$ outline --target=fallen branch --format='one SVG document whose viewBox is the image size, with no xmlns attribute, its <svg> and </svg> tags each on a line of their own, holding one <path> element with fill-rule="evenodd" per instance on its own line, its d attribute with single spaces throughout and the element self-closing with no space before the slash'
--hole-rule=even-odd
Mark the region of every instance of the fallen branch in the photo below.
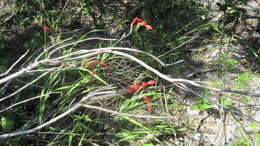
<svg viewBox="0 0 260 146">
<path fill-rule="evenodd" d="M 122 113 L 103 108 L 96 106 L 89 105 L 89 103 L 93 103 L 92 104 L 96 103 L 101 100 L 97 100 L 97 99 L 101 99 L 104 100 L 104 98 L 99 98 L 105 96 L 112 98 L 113 98 L 120 95 L 119 93 L 125 93 L 121 91 L 118 93 L 115 91 L 102 91 L 96 90 L 100 92 L 93 92 L 89 93 L 85 98 L 84 96 L 80 102 L 75 104 L 66 111 L 65 112 L 46 122 L 34 128 L 26 130 L 9 133 L 0 135 L 0 139 L 10 138 L 13 137 L 31 134 L 48 126 L 52 124 L 74 112 L 78 110 L 82 107 L 86 108 L 93 109 L 100 111 L 109 113 L 113 115 L 124 116 L 132 117 L 136 118 L 153 119 L 174 119 L 173 117 L 167 116 L 149 116 L 132 114 Z M 90 99 L 89 100 L 89 101 L 86 100 Z"/>
</svg>

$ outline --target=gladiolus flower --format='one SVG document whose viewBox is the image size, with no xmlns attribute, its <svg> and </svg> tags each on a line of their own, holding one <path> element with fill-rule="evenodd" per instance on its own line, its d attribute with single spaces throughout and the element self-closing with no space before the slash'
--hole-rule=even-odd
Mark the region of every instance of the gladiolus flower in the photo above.
<svg viewBox="0 0 260 146">
<path fill-rule="evenodd" d="M 141 18 L 137 17 L 135 17 L 132 22 L 131 25 L 137 23 L 138 22 L 142 22 L 143 20 Z"/>
<path fill-rule="evenodd" d="M 151 105 L 147 106 L 144 108 L 149 112 L 153 112 L 153 109 Z"/>
<path fill-rule="evenodd" d="M 150 25 L 148 25 L 146 21 L 142 21 L 141 24 L 141 26 L 143 26 L 147 28 L 147 30 L 152 30 L 154 28 Z"/>
<path fill-rule="evenodd" d="M 142 21 L 141 24 L 143 26 L 147 25 L 147 22 L 146 21 Z"/>
<path fill-rule="evenodd" d="M 139 23 L 137 24 L 143 26 L 147 28 L 147 30 L 151 30 L 154 28 L 150 25 L 148 25 L 147 21 L 143 21 L 141 18 L 137 17 L 135 17 L 131 23 L 131 25 L 136 24 L 134 23 Z"/>
<path fill-rule="evenodd" d="M 91 68 L 93 68 L 97 65 L 100 65 L 105 68 L 108 68 L 109 65 L 101 61 L 93 60 L 89 60 L 91 61 L 86 61 L 86 65 Z"/>
<path fill-rule="evenodd" d="M 155 80 L 151 80 L 147 82 L 148 85 L 152 85 L 156 84 L 156 81 Z"/>
<path fill-rule="evenodd" d="M 96 61 L 96 64 L 102 65 L 102 67 L 107 68 L 108 68 L 108 64 L 105 63 L 101 61 Z"/>
<path fill-rule="evenodd" d="M 91 72 L 91 75 L 94 75 L 95 73 L 95 71 L 93 71 L 96 66 L 97 65 L 101 65 L 102 67 L 107 69 L 109 65 L 108 64 L 101 61 L 93 60 L 87 60 L 86 62 L 85 60 L 85 65 L 88 67 Z"/>
<path fill-rule="evenodd" d="M 53 32 L 49 27 L 44 25 L 45 26 L 41 26 L 43 30 L 50 31 L 48 32 Z"/>
<path fill-rule="evenodd" d="M 136 91 L 141 91 L 141 90 L 149 85 L 153 85 L 157 82 L 153 80 L 151 80 L 147 82 L 142 82 L 142 86 Z"/>
<path fill-rule="evenodd" d="M 146 96 L 143 97 L 143 98 L 146 104 L 151 104 L 151 102 L 150 98 L 149 98 Z"/>
<path fill-rule="evenodd" d="M 144 26 L 148 29 L 146 30 L 152 30 L 154 28 L 150 25 L 146 25 Z"/>
<path fill-rule="evenodd" d="M 42 28 L 42 29 L 46 31 L 53 32 L 53 31 L 50 27 L 36 23 L 37 22 L 31 22 L 31 24 L 33 24 L 37 25 Z"/>
<path fill-rule="evenodd" d="M 98 64 L 102 66 L 102 67 L 107 69 L 108 68 L 108 64 L 101 61 L 93 60 L 87 60 L 84 62 L 87 67 L 88 67 L 90 71 L 92 76 L 95 74 L 95 71 L 93 71 L 94 69 Z"/>
<path fill-rule="evenodd" d="M 141 87 L 139 87 L 139 83 L 137 82 L 133 84 L 135 85 L 131 85 L 128 90 L 128 93 L 132 93 L 136 91 L 140 91 L 146 87 L 150 85 L 152 85 L 156 84 L 156 81 L 152 80 L 151 80 L 147 82 L 142 82 Z"/>
<path fill-rule="evenodd" d="M 147 86 L 149 85 L 145 82 L 142 82 L 142 83 L 141 87 L 136 91 L 140 91 Z"/>
<path fill-rule="evenodd" d="M 146 109 L 148 112 L 152 112 L 153 110 L 153 109 L 151 105 L 151 99 L 146 96 L 143 97 L 143 98 L 146 104 L 147 104 Z"/>
<path fill-rule="evenodd" d="M 138 90 L 139 86 L 139 83 L 137 82 L 135 83 L 129 87 L 128 92 L 128 93 L 132 93 Z"/>
</svg>

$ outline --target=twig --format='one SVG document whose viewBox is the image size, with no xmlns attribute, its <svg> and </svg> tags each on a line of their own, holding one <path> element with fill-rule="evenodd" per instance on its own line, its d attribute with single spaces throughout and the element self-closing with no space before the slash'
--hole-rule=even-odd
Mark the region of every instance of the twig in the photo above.
<svg viewBox="0 0 260 146">
<path fill-rule="evenodd" d="M 85 102 L 86 99 L 89 99 L 87 98 L 86 98 L 83 100 L 79 103 L 74 104 L 74 105 L 65 112 L 46 122 L 34 128 L 27 130 L 14 132 L 0 135 L 0 139 L 8 138 L 13 137 L 30 134 L 42 129 L 43 128 L 50 125 L 50 124 L 54 123 L 68 115 L 74 112 L 80 108 L 80 107 L 84 107 L 86 108 L 98 110 L 109 113 L 114 114 L 112 115 L 126 116 L 138 118 L 151 119 L 174 119 L 173 117 L 165 116 L 167 117 L 159 116 L 152 116 L 138 115 L 122 113 L 99 107 L 95 106 L 88 105 L 86 104 L 82 104 L 81 102 Z M 97 93 L 89 95 L 89 97 L 91 97 L 95 98 L 95 96 L 93 95 L 103 94 L 107 92 L 100 93 L 98 91 Z M 106 91 L 108 92 L 110 91 Z"/>
<path fill-rule="evenodd" d="M 137 140 L 136 144 L 130 145 L 133 146 L 140 145 L 144 145 L 156 137 L 158 137 L 164 134 L 165 133 L 150 133 L 148 134 L 144 137 L 138 141 Z"/>
<path fill-rule="evenodd" d="M 30 65 L 27 66 L 29 67 L 23 68 L 19 71 L 3 78 L 4 79 L 0 79 L 0 85 L 6 82 L 18 77 L 23 75 L 27 73 L 27 71 L 28 71 L 38 66 L 39 66 L 39 62 L 36 62 Z"/>
<path fill-rule="evenodd" d="M 59 47 L 50 52 L 48 56 L 49 57 L 55 53 L 57 51 L 63 48 L 76 44 L 91 40 L 97 40 L 110 41 L 114 41 L 118 39 L 103 38 L 97 37 L 92 37 L 94 38 L 89 38 L 81 40 L 67 44 Z"/>
<path fill-rule="evenodd" d="M 175 65 L 180 63 L 184 61 L 182 60 L 180 60 L 175 62 L 167 64 L 166 65 L 167 67 Z"/>
<path fill-rule="evenodd" d="M 111 52 L 111 50 L 119 50 L 128 51 L 135 52 L 147 55 L 147 56 L 151 57 L 163 66 L 166 66 L 166 64 L 162 62 L 162 61 L 155 56 L 149 53 L 142 51 L 138 49 L 129 48 L 117 47 L 105 47 L 107 48 L 102 48 L 87 50 L 81 50 L 68 54 L 64 56 L 58 57 L 60 58 L 55 58 L 55 60 L 59 60 L 64 58 L 71 57 L 69 56 L 85 53 L 91 53 L 91 52 L 95 53 L 99 52 L 97 53 L 102 53 L 103 51 L 107 52 Z M 87 54 L 86 56 L 79 56 L 78 58 L 82 58 L 87 57 L 92 55 Z M 77 59 L 77 58 L 73 58 L 76 59 Z"/>
<path fill-rule="evenodd" d="M 48 74 L 48 72 L 49 74 L 51 70 L 49 70 L 49 71 L 44 73 L 29 83 L 25 85 L 16 91 L 9 95 L 1 98 L 0 101 L 1 102 L 9 98 L 10 97 L 14 96 L 15 95 L 21 91 L 26 88 L 40 79 L 44 76 Z"/>
<path fill-rule="evenodd" d="M 150 116 L 142 115 L 130 114 L 118 112 L 111 110 L 103 108 L 96 106 L 89 105 L 85 104 L 82 104 L 80 105 L 86 108 L 93 109 L 109 113 L 113 115 L 124 116 L 137 118 L 150 119 L 176 119 L 176 118 L 169 116 Z"/>
<path fill-rule="evenodd" d="M 15 16 L 16 12 L 13 12 L 11 15 L 6 18 L 4 19 L 6 20 L 2 20 L 4 21 L 0 23 L 0 27 L 1 26 L 7 22 L 14 16 Z"/>
<path fill-rule="evenodd" d="M 51 46 L 45 49 L 44 50 L 37 58 L 36 56 L 35 62 L 37 62 L 40 58 L 41 56 L 42 58 L 42 54 L 43 55 L 52 48 L 54 48 L 54 47 L 59 45 L 59 44 L 63 43 L 72 39 L 72 37 L 67 39 L 66 39 L 59 42 L 55 44 L 54 44 Z"/>
<path fill-rule="evenodd" d="M 194 37 L 190 39 L 176 47 L 171 49 L 171 50 L 168 51 L 158 56 L 158 58 L 160 58 L 166 55 L 167 54 L 168 54 L 173 51 L 177 49 L 190 42 L 198 37 L 200 37 L 198 36 L 202 33 L 200 31 L 196 33 Z"/>
<path fill-rule="evenodd" d="M 129 54 L 122 52 L 117 51 L 113 51 L 110 53 L 114 54 L 127 57 L 128 58 L 131 60 L 136 62 L 145 68 L 154 73 L 160 77 L 168 81 L 173 83 L 182 82 L 187 83 L 193 85 L 197 87 L 203 87 L 202 85 L 198 84 L 193 81 L 188 80 L 184 79 L 180 79 L 172 78 L 160 72 L 154 68 L 148 65 L 144 62 L 137 58 Z"/>
<path fill-rule="evenodd" d="M 14 67 L 16 64 L 17 64 L 28 54 L 29 50 L 29 48 L 15 63 L 4 73 L 0 74 L 0 77 L 4 76 L 10 72 Z"/>
<path fill-rule="evenodd" d="M 38 99 L 44 96 L 47 96 L 51 94 L 59 93 L 61 92 L 54 92 L 50 93 L 38 96 L 32 97 L 30 98 L 17 103 L 13 104 L 10 106 L 2 110 L 0 110 L 0 114 L 1 113 L 12 108 L 21 104 L 23 104 L 32 100 Z"/>
<path fill-rule="evenodd" d="M 27 130 L 14 132 L 0 135 L 0 139 L 3 139 L 13 137 L 24 135 L 30 134 L 35 132 L 43 128 L 52 124 L 53 123 L 54 123 L 75 111 L 81 106 L 80 104 L 76 104 L 65 112 L 48 121 L 49 122 L 46 122 L 34 128 Z"/>
<path fill-rule="evenodd" d="M 104 48 L 96 49 L 99 51 L 87 50 L 82 50 L 71 53 L 67 55 L 62 56 L 55 58 L 49 59 L 45 59 L 30 65 L 26 68 L 23 69 L 19 71 L 0 80 L 0 84 L 7 82 L 7 81 L 20 76 L 24 74 L 30 70 L 36 67 L 40 64 L 47 64 L 52 62 L 57 63 L 67 61 L 72 61 L 95 56 L 102 53 L 111 53 L 117 55 L 124 56 L 136 62 L 155 74 L 164 79 L 175 84 L 179 82 L 181 83 L 185 83 L 190 84 L 196 87 L 205 88 L 215 91 L 220 92 L 224 92 L 237 93 L 245 95 L 251 95 L 255 96 L 260 97 L 260 93 L 251 93 L 247 91 L 236 91 L 224 89 L 220 89 L 211 87 L 196 83 L 196 82 L 190 80 L 177 78 L 172 78 L 164 74 L 163 74 L 154 68 L 148 65 L 144 62 L 137 58 L 127 53 L 122 52 L 113 50 L 113 47 L 107 47 L 109 48 Z M 132 51 L 141 52 L 134 49 L 126 48 L 121 48 L 119 47 L 114 49 L 123 50 L 127 50 Z M 83 53 L 92 52 L 87 54 L 82 55 L 70 58 L 73 55 L 79 54 L 85 52 Z M 153 58 L 157 58 L 154 55 Z M 156 59 L 157 62 L 160 59 Z"/>
<path fill-rule="evenodd" d="M 125 32 L 120 39 L 114 44 L 111 46 L 113 47 L 119 43 L 121 41 L 126 38 L 130 35 L 132 34 L 133 28 L 133 24 L 130 25 L 130 29 L 128 33 L 128 34 L 125 35 Z"/>
</svg>

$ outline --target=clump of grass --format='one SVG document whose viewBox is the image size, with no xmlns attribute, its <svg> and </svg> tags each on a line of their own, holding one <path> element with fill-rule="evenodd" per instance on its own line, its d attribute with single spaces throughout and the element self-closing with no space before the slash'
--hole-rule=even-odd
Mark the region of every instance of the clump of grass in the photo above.
<svg viewBox="0 0 260 146">
<path fill-rule="evenodd" d="M 191 109 L 204 110 L 211 108 L 212 108 L 212 104 L 209 102 L 205 100 L 199 98 L 199 99 L 196 100 L 196 103 L 195 103 L 191 105 Z"/>
<path fill-rule="evenodd" d="M 34 94 L 39 96 L 39 98 L 31 99 L 35 105 L 25 104 L 13 110 L 19 111 L 25 107 L 27 108 L 18 112 L 23 121 L 16 121 L 15 125 L 28 129 L 54 118 L 71 109 L 84 99 L 86 103 L 94 97 L 88 95 L 103 93 L 101 92 L 112 91 L 110 92 L 125 90 L 138 79 L 142 81 L 150 79 L 156 80 L 157 84 L 140 92 L 129 94 L 121 94 L 111 99 L 106 99 L 107 94 L 102 94 L 97 101 L 92 103 L 97 107 L 87 110 L 81 108 L 49 126 L 45 127 L 39 135 L 30 133 L 38 139 L 36 143 L 33 138 L 23 142 L 23 144 L 34 143 L 69 145 L 83 145 L 87 144 L 112 145 L 120 144 L 125 145 L 137 143 L 141 145 L 158 144 L 164 145 L 168 139 L 183 137 L 195 129 L 187 122 L 191 117 L 185 119 L 183 114 L 187 108 L 189 106 L 193 109 L 205 110 L 213 107 L 213 104 L 206 99 L 198 98 L 190 105 L 186 105 L 179 94 L 177 88 L 171 84 L 163 82 L 154 74 L 146 70 L 141 66 L 128 60 L 124 57 L 112 54 L 108 52 L 80 60 L 72 58 L 82 54 L 75 54 L 70 57 L 65 57 L 62 63 L 56 60 L 52 60 L 46 64 L 40 64 L 39 68 L 33 70 L 40 73 L 31 76 L 24 80 L 27 82 L 37 78 L 41 72 L 39 70 L 53 66 L 57 68 L 46 75 L 41 81 L 32 84 L 38 89 L 34 90 Z M 16 16 L 19 26 L 28 27 L 36 27 L 31 39 L 23 45 L 26 48 L 35 48 L 42 47 L 39 52 L 47 51 L 39 59 L 48 59 L 61 56 L 68 55 L 79 50 L 89 51 L 94 48 L 100 48 L 110 46 L 116 46 L 115 42 L 110 40 L 109 42 L 103 41 L 83 43 L 65 47 L 52 54 L 53 49 L 69 44 L 71 40 L 78 41 L 88 38 L 91 34 L 90 32 L 76 33 L 79 31 L 72 32 L 64 26 L 64 21 L 78 21 L 79 17 L 92 17 L 93 23 L 89 27 L 100 28 L 105 28 L 110 26 L 109 19 L 113 22 L 117 22 L 118 28 L 122 28 L 126 20 L 115 20 L 119 17 L 110 17 L 103 21 L 104 14 L 100 12 L 100 20 L 95 15 L 103 8 L 110 7 L 104 2 L 101 8 L 95 1 L 87 1 L 71 2 L 80 8 L 74 8 L 77 14 L 70 15 L 72 12 L 67 9 L 67 3 L 61 7 L 54 5 L 48 1 L 37 0 L 30 4 L 24 1 L 20 1 L 27 9 L 21 10 L 23 15 Z M 220 33 L 220 24 L 215 22 L 205 24 L 201 24 L 198 17 L 194 17 L 201 12 L 194 11 L 200 6 L 192 1 L 188 4 L 183 1 L 165 1 L 159 5 L 167 9 L 158 8 L 151 10 L 154 14 L 145 12 L 143 17 L 155 27 L 151 32 L 144 29 L 134 32 L 130 37 L 116 44 L 120 45 L 141 48 L 145 51 L 158 55 L 166 62 L 171 63 L 183 58 L 185 52 L 185 45 L 193 33 L 202 30 L 213 30 Z M 215 65 L 220 65 L 220 70 L 227 71 L 234 69 L 238 62 L 227 54 L 223 54 Z M 183 75 L 184 65 L 170 67 L 164 72 L 176 76 Z M 153 67 L 166 69 L 159 64 L 151 62 L 151 58 L 134 53 L 134 55 Z M 235 80 L 240 86 L 246 84 L 247 80 L 251 79 L 250 75 L 242 75 Z M 149 96 L 154 111 L 148 111 L 145 109 L 146 103 L 142 99 L 143 96 Z M 234 106 L 234 102 L 227 97 L 223 95 L 220 99 L 221 104 L 228 106 Z M 52 28 L 53 32 L 42 29 L 42 27 L 32 26 L 31 21 L 36 21 L 41 24 Z M 7 128 L 14 124 L 4 116 L 1 120 L 1 125 Z M 109 67 L 105 68 L 100 64 L 86 64 L 86 61 L 97 60 L 100 62 L 107 63 Z M 208 90 L 204 90 L 204 95 L 210 99 L 214 94 Z M 216 81 L 212 83 L 212 87 L 223 88 L 222 84 Z M 159 120 L 148 116 L 160 116 L 166 115 L 169 117 Z M 25 64 L 34 63 L 35 56 L 31 56 Z M 60 41 L 73 34 L 73 39 L 64 42 Z M 143 115 L 144 118 L 140 119 L 129 116 L 130 114 L 135 115 Z M 179 8 L 181 16 L 176 15 L 173 8 Z M 180 8 L 182 5 L 186 8 L 192 7 L 192 11 Z M 139 0 L 132 2 L 139 5 L 137 9 L 141 8 Z M 93 33 L 101 32 L 106 33 L 106 31 L 96 29 Z M 140 13 L 132 7 L 132 13 Z M 158 18 L 162 18 L 158 21 L 153 21 L 153 18 Z M 22 95 L 32 95 L 22 91 Z M 54 48 L 50 49 L 52 44 L 57 44 Z M 186 19 L 183 19 L 185 15 L 191 16 Z M 129 114 L 127 115 L 121 115 L 117 113 Z M 184 84 L 180 87 L 187 87 Z M 126 27 L 131 26 L 127 23 Z M 12 100 L 5 103 L 9 104 Z M 197 119 L 195 121 L 199 123 Z"/>
<path fill-rule="evenodd" d="M 220 71 L 230 71 L 234 70 L 237 66 L 238 65 L 238 61 L 236 59 L 232 58 L 232 56 L 227 52 L 222 54 L 221 54 L 218 59 L 215 63 L 215 65 L 217 65 L 218 66 Z"/>
<path fill-rule="evenodd" d="M 251 73 L 245 72 L 247 73 L 245 73 L 238 75 L 236 79 L 235 80 L 235 85 L 236 87 L 244 89 L 245 88 L 248 86 L 249 82 L 253 81 L 255 79 L 255 75 Z"/>
</svg>

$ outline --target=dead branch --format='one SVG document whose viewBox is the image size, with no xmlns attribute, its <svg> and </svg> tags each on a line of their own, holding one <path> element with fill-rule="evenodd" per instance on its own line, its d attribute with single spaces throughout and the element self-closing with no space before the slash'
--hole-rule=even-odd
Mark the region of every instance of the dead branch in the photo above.
<svg viewBox="0 0 260 146">
<path fill-rule="evenodd" d="M 4 77 L 0 81 L 0 85 L 12 80 L 18 78 L 25 76 L 31 75 L 37 72 L 45 72 L 40 75 L 15 92 L 7 96 L 0 98 L 0 102 L 5 100 L 15 95 L 42 78 L 44 76 L 51 72 L 59 70 L 63 70 L 68 69 L 62 65 L 65 63 L 68 63 L 74 61 L 82 61 L 98 55 L 104 53 L 108 53 L 116 55 L 123 56 L 137 63 L 158 76 L 163 79 L 172 83 L 178 87 L 183 88 L 190 92 L 193 92 L 185 85 L 188 84 L 196 87 L 205 88 L 219 92 L 224 92 L 235 93 L 260 97 L 260 93 L 252 93 L 248 91 L 236 91 L 224 89 L 210 87 L 197 82 L 185 79 L 177 78 L 173 78 L 160 72 L 143 61 L 129 53 L 138 53 L 146 55 L 150 57 L 159 63 L 163 66 L 167 66 L 161 61 L 156 57 L 151 54 L 142 51 L 138 49 L 127 48 L 119 47 L 112 47 L 102 48 L 87 50 L 83 49 L 75 51 L 66 55 L 55 57 L 53 57 L 57 51 L 66 47 L 83 42 L 89 40 L 97 39 L 104 40 L 113 40 L 115 39 L 92 38 L 82 40 L 61 46 L 54 49 L 51 47 L 42 52 L 32 63 L 24 67 L 20 70 L 14 73 Z M 109 99 L 114 98 L 117 96 L 121 96 L 127 92 L 125 91 L 120 91 L 111 90 L 112 88 L 107 89 L 109 90 L 98 90 L 98 92 L 91 92 L 86 96 L 82 98 L 80 102 L 75 104 L 65 112 L 46 122 L 34 128 L 27 130 L 21 131 L 0 135 L 0 138 L 4 138 L 13 137 L 17 136 L 30 134 L 35 132 L 55 122 L 76 111 L 81 107 L 92 109 L 112 114 L 112 115 L 125 116 L 137 118 L 152 119 L 171 119 L 174 117 L 153 116 L 137 115 L 119 112 L 92 105 L 98 102 Z M 41 97 L 35 97 L 27 100 L 22 101 L 11 106 L 6 109 L 1 110 L 1 112 L 5 111 L 13 107 L 35 99 L 40 98 Z M 42 55 L 48 51 L 50 51 L 48 58 L 41 59 Z M 16 63 L 13 64 L 8 71 L 0 76 L 3 76 L 10 72 Z M 27 53 L 24 55 L 19 58 L 23 58 Z M 39 68 L 43 66 L 44 68 Z"/>
<path fill-rule="evenodd" d="M 66 111 L 65 112 L 46 122 L 34 128 L 26 130 L 9 133 L 0 135 L 0 139 L 10 138 L 13 137 L 31 134 L 48 126 L 52 124 L 74 112 L 78 110 L 79 110 L 79 108 L 83 107 L 100 111 L 109 113 L 113 115 L 124 116 L 132 117 L 136 118 L 153 119 L 173 119 L 173 117 L 167 116 L 166 117 L 160 116 L 149 116 L 132 114 L 122 113 L 107 109 L 96 106 L 89 105 L 89 103 L 96 103 L 101 100 L 100 99 L 104 100 L 103 98 L 99 98 L 105 96 L 106 96 L 110 98 L 114 98 L 114 97 L 119 95 L 120 94 L 112 90 L 108 91 L 99 91 L 99 89 L 97 93 L 97 91 L 89 93 L 85 98 L 84 96 L 80 102 L 75 104 Z M 91 100 L 86 102 L 85 101 L 89 99 Z M 121 94 L 125 92 L 120 92 Z"/>
</svg>

